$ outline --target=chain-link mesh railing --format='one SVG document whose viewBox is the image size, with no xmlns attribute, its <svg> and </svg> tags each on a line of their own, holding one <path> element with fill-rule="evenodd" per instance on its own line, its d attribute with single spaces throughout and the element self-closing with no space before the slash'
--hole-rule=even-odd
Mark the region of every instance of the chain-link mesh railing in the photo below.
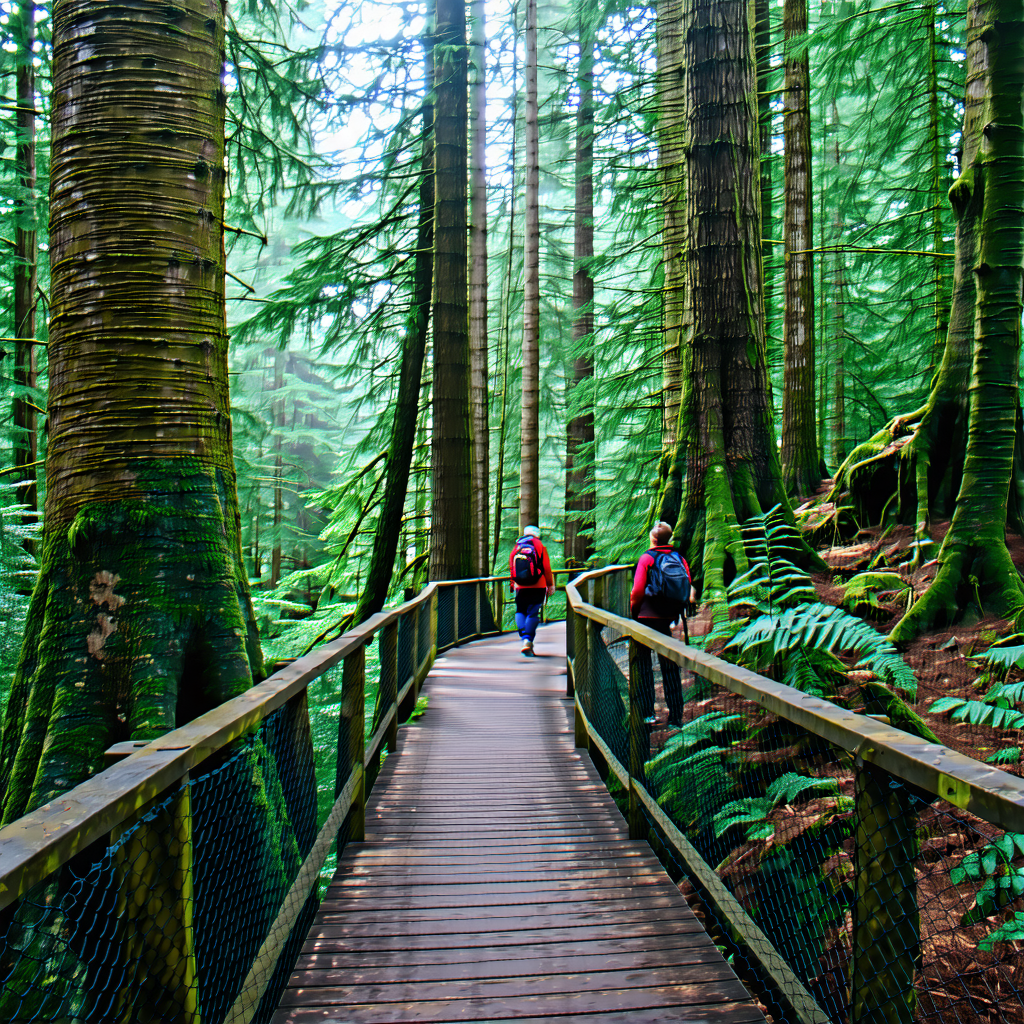
<svg viewBox="0 0 1024 1024">
<path fill-rule="evenodd" d="M 484 582 L 432 585 L 418 598 L 396 610 L 383 612 L 347 635 L 291 665 L 252 691 L 140 750 L 111 750 L 134 756 L 0 831 L 0 1021 L 244 1024 L 269 1020 L 333 868 L 337 852 L 349 838 L 361 838 L 365 792 L 379 769 L 383 746 L 393 750 L 399 720 L 407 716 L 436 650 L 435 635 L 457 643 L 493 629 Z"/>
<path fill-rule="evenodd" d="M 709 929 L 777 1021 L 843 1024 L 974 1024 L 1024 1021 L 1024 834 L 1024 783 L 1006 773 L 890 727 L 885 717 L 859 715 L 702 654 L 610 614 L 580 609 L 573 619 L 571 670 L 578 702 L 577 743 L 588 742 L 600 766 L 613 756 L 609 784 L 630 820 L 631 835 L 651 841 Z M 682 669 L 683 708 L 679 726 L 668 724 L 663 675 L 666 658 Z M 622 607 L 619 572 L 588 581 L 578 597 Z M 644 676 L 653 677 L 654 707 Z"/>
</svg>

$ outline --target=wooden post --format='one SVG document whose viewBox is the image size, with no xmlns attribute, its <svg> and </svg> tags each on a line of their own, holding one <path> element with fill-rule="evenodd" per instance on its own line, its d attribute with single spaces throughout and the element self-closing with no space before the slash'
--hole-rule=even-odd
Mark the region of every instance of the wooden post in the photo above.
<svg viewBox="0 0 1024 1024">
<path fill-rule="evenodd" d="M 342 673 L 342 696 L 339 720 L 335 799 L 339 796 L 347 783 L 352 772 L 358 769 L 362 777 L 365 740 L 364 705 L 365 697 L 365 647 L 361 645 L 344 659 Z M 360 841 L 364 838 L 365 818 L 365 778 L 361 778 L 353 797 L 353 804 L 349 819 L 350 826 L 348 837 L 349 841 Z"/>
<path fill-rule="evenodd" d="M 395 713 L 386 735 L 387 751 L 394 753 L 398 746 L 398 713 L 397 702 L 399 689 L 398 668 L 398 632 L 399 624 L 397 620 L 383 627 L 379 640 L 381 704 L 386 714 L 389 709 L 394 708 Z"/>
<path fill-rule="evenodd" d="M 915 1020 L 917 1004 L 915 976 L 920 959 L 920 925 L 916 891 L 915 860 L 918 852 L 916 799 L 888 773 L 865 763 L 858 756 L 856 778 L 856 832 L 854 854 L 853 952 L 851 978 L 850 1024 L 910 1024 Z"/>
<path fill-rule="evenodd" d="M 628 768 L 629 774 L 629 835 L 631 839 L 644 839 L 647 832 L 639 799 L 634 784 L 645 784 L 644 764 L 649 753 L 649 742 L 646 728 L 644 724 L 640 698 L 641 685 L 639 667 L 641 657 L 651 658 L 650 651 L 635 638 L 630 637 L 629 644 L 628 710 L 629 748 Z"/>
<path fill-rule="evenodd" d="M 452 605 L 452 635 L 454 639 L 454 645 L 457 646 L 462 642 L 459 608 L 459 594 L 460 588 L 457 584 L 450 588 L 453 592 Z"/>
<path fill-rule="evenodd" d="M 481 634 L 481 604 L 486 598 L 485 585 L 481 582 L 473 585 L 473 590 L 475 610 L 475 636 L 479 637 Z"/>
<path fill-rule="evenodd" d="M 566 644 L 567 668 L 566 697 L 571 700 L 575 695 L 575 680 L 574 676 L 575 666 L 575 632 L 577 616 L 567 604 L 566 619 Z"/>
</svg>

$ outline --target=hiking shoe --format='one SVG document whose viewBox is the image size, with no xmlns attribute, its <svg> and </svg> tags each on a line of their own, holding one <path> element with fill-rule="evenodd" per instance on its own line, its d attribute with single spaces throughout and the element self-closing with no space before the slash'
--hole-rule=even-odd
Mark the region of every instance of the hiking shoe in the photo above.
<svg viewBox="0 0 1024 1024">
<path fill-rule="evenodd" d="M 533 640 L 525 639 L 520 652 L 525 656 L 530 657 L 534 656 L 533 645 Z"/>
<path fill-rule="evenodd" d="M 644 725 L 652 726 L 656 724 L 657 718 L 653 715 L 649 715 L 644 717 L 642 721 Z"/>
</svg>

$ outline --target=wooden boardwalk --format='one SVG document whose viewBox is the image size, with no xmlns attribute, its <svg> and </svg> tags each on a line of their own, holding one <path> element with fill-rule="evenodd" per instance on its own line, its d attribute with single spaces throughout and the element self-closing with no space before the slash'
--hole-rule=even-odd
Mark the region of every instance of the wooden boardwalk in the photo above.
<svg viewBox="0 0 1024 1024">
<path fill-rule="evenodd" d="M 535 659 L 522 658 L 516 638 L 497 638 L 450 651 L 437 660 L 426 686 L 430 706 L 419 724 L 402 730 L 400 751 L 388 757 L 368 803 L 365 842 L 348 846 L 273 1020 L 275 1024 L 385 1024 L 389 1022 L 540 1021 L 647 1024 L 658 1021 L 716 1024 L 764 1023 L 764 1018 L 693 915 L 645 842 L 629 841 L 625 824 L 587 756 L 574 750 L 571 703 L 565 700 L 564 628 L 554 623 L 540 628 Z"/>
</svg>

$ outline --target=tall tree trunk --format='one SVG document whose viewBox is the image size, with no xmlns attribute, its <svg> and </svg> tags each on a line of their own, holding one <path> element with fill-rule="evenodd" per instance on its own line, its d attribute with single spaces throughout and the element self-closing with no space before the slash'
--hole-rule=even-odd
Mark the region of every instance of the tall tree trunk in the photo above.
<svg viewBox="0 0 1024 1024">
<path fill-rule="evenodd" d="M 1024 611 L 1024 587 L 1005 545 L 1006 513 L 1019 437 L 1020 406 L 1017 386 L 1024 273 L 1024 222 L 1019 216 L 1024 200 L 1024 9 L 1016 0 L 972 0 L 968 12 L 968 72 L 963 171 L 949 194 L 958 218 L 957 270 L 974 278 L 973 351 L 968 389 L 969 417 L 963 475 L 951 524 L 938 555 L 939 568 L 932 585 L 892 631 L 893 642 L 905 642 L 921 632 L 943 626 L 966 606 L 977 605 L 980 613 L 1019 617 Z M 967 265 L 962 264 L 961 231 L 973 258 Z M 949 343 L 937 381 L 951 356 Z M 957 312 L 955 295 L 950 335 Z"/>
<path fill-rule="evenodd" d="M 685 94 L 685 70 L 682 59 L 682 0 L 659 0 L 657 7 L 657 41 L 658 63 L 657 83 L 658 115 L 657 127 L 659 176 L 662 210 L 663 324 L 662 373 L 662 422 L 663 478 L 675 448 L 682 388 L 682 360 L 685 308 L 685 271 L 684 256 L 686 227 L 685 154 L 686 147 Z"/>
<path fill-rule="evenodd" d="M 788 492 L 805 496 L 813 492 L 821 481 L 821 462 L 817 441 L 815 395 L 815 371 L 813 231 L 813 197 L 811 185 L 811 155 L 806 0 L 786 0 L 784 10 L 784 33 L 786 42 L 784 131 L 785 135 L 785 223 L 784 227 L 785 263 L 784 368 L 782 445 L 783 478 Z"/>
<path fill-rule="evenodd" d="M 262 673 L 262 660 L 242 557 L 229 416 L 223 234 L 224 171 L 223 10 L 221 0 L 181 0 L 174 8 L 145 2 L 57 0 L 53 8 L 53 103 L 50 214 L 51 294 L 49 428 L 43 553 L 19 667 L 11 692 L 0 745 L 0 796 L 8 822 L 79 782 L 102 766 L 103 751 L 115 741 L 151 739 L 247 689 Z"/>
<path fill-rule="evenodd" d="M 390 442 L 384 470 L 386 482 L 376 526 L 364 587 L 353 617 L 355 625 L 362 622 L 384 607 L 394 572 L 398 541 L 400 536 L 419 414 L 419 403 L 428 330 L 432 286 L 434 193 L 432 125 L 434 114 L 432 104 L 426 102 L 423 114 L 423 155 L 419 194 L 419 214 L 414 263 L 412 304 L 404 338 Z M 425 56 L 427 92 L 433 80 L 433 49 L 428 45 Z"/>
<path fill-rule="evenodd" d="M 939 115 L 939 93 L 936 24 L 938 17 L 937 1 L 933 1 L 926 9 L 929 63 L 928 70 L 929 142 L 931 161 L 930 169 L 932 201 L 931 223 L 932 233 L 932 252 L 939 253 L 944 251 L 944 236 L 942 212 L 948 189 L 944 169 L 949 141 L 942 138 Z M 934 337 L 930 368 L 935 371 L 941 362 L 947 336 L 950 307 L 949 291 L 950 285 L 945 272 L 946 262 L 937 257 L 932 260 L 934 324 Z"/>
<path fill-rule="evenodd" d="M 432 579 L 468 578 L 472 573 L 475 547 L 471 473 L 472 443 L 470 405 L 470 368 L 467 266 L 468 249 L 467 232 L 467 57 L 465 0 L 436 0 L 434 161 L 435 187 L 433 309 L 432 489 L 430 574 Z"/>
<path fill-rule="evenodd" d="M 755 54 L 757 83 L 760 156 L 761 228 L 762 244 L 768 246 L 768 254 L 774 251 L 769 247 L 774 246 L 773 223 L 772 172 L 772 125 L 773 113 L 769 91 L 771 67 L 771 0 L 754 0 L 755 34 Z M 764 329 L 766 341 L 772 337 L 773 268 L 770 260 L 763 260 L 765 307 L 765 325 Z"/>
<path fill-rule="evenodd" d="M 13 275 L 14 279 L 14 322 L 15 342 L 13 380 L 15 391 L 13 406 L 14 447 L 13 462 L 20 484 L 16 493 L 17 501 L 26 507 L 33 521 L 37 507 L 36 469 L 37 455 L 37 417 L 32 392 L 35 388 L 37 375 L 36 346 L 32 343 L 36 333 L 36 297 L 37 285 L 35 189 L 36 185 L 34 44 L 35 3 L 18 3 L 11 20 L 11 30 L 15 46 L 17 123 L 16 172 L 21 193 L 14 203 L 15 214 Z"/>
<path fill-rule="evenodd" d="M 594 284 L 589 264 L 594 254 L 593 156 L 594 136 L 593 85 L 594 71 L 594 32 L 591 13 L 587 11 L 580 16 L 579 100 L 576 135 L 573 302 L 573 368 L 568 383 L 568 405 L 572 412 L 567 431 L 564 556 L 566 567 L 584 566 L 594 552 L 595 506 L 593 379 Z"/>
<path fill-rule="evenodd" d="M 471 0 L 472 23 L 470 53 L 474 76 L 470 95 L 471 117 L 471 196 L 469 318 L 471 373 L 471 400 L 473 423 L 473 498 L 476 544 L 473 572 L 482 576 L 488 573 L 489 469 L 488 312 L 487 307 L 488 265 L 487 228 L 486 127 L 486 61 L 485 6 L 483 0 Z"/>
<path fill-rule="evenodd" d="M 682 482 L 683 498 L 674 536 L 688 555 L 695 576 L 703 580 L 702 593 L 719 615 L 724 611 L 726 576 L 747 566 L 739 523 L 778 504 L 790 512 L 778 460 L 766 366 L 761 277 L 759 146 L 752 26 L 745 0 L 688 0 L 684 8 L 684 58 L 687 69 L 687 118 L 690 134 L 687 168 L 687 291 L 694 317 L 674 474 Z M 817 561 L 808 548 L 805 560 Z"/>
<path fill-rule="evenodd" d="M 521 450 L 519 530 L 530 524 L 538 524 L 539 514 L 539 344 L 540 340 L 539 211 L 539 135 L 538 112 L 537 23 L 537 0 L 527 0 L 526 26 L 525 103 L 525 137 L 526 145 L 525 190 L 524 319 L 522 350 Z"/>
<path fill-rule="evenodd" d="M 281 578 L 282 560 L 282 539 L 284 506 L 283 493 L 283 467 L 282 448 L 285 425 L 285 407 L 279 394 L 283 389 L 286 354 L 279 350 L 274 353 L 274 391 L 278 394 L 272 406 L 272 422 L 274 430 L 274 453 L 273 514 L 273 541 L 269 585 L 275 588 Z"/>
</svg>

